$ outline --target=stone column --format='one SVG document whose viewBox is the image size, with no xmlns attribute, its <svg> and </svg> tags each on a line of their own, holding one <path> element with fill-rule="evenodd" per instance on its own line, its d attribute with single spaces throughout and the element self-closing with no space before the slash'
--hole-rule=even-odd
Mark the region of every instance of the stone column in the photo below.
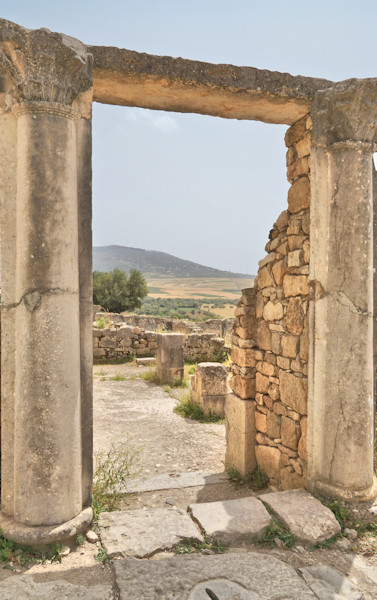
<svg viewBox="0 0 377 600">
<path fill-rule="evenodd" d="M 335 85 L 333 89 L 317 93 L 312 108 L 313 131 L 312 136 L 311 171 L 312 175 L 310 276 L 311 282 L 308 428 L 308 485 L 311 490 L 347 499 L 364 499 L 375 496 L 377 491 L 373 465 L 374 448 L 373 443 L 374 419 L 373 400 L 373 213 L 372 156 L 377 120 L 376 80 L 352 80 Z"/>
<path fill-rule="evenodd" d="M 91 57 L 83 44 L 66 36 L 43 30 L 30 31 L 4 21 L 0 29 L 0 50 L 7 91 L 3 106 L 8 124 L 5 135 L 15 148 L 11 179 L 16 183 L 9 198 L 3 198 L 2 238 L 4 287 L 3 317 L 6 334 L 2 341 L 4 378 L 2 389 L 4 411 L 2 425 L 2 499 L 0 527 L 6 537 L 28 544 L 49 543 L 69 537 L 89 525 L 91 518 L 91 406 L 89 384 L 88 330 L 93 316 L 88 311 L 88 298 L 91 289 L 90 230 L 90 141 Z"/>
</svg>

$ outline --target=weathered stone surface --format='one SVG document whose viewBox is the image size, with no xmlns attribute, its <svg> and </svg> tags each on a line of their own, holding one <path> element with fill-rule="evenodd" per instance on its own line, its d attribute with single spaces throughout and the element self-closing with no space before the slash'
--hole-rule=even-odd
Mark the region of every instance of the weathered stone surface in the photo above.
<svg viewBox="0 0 377 600">
<path fill-rule="evenodd" d="M 62 579 L 48 582 L 34 581 L 33 576 L 25 574 L 15 577 L 11 577 L 0 583 L 0 596 L 2 600 L 15 600 L 16 598 L 21 600 L 73 600 L 113 600 L 113 595 L 111 585 L 105 585 L 83 586 L 75 585 Z"/>
<path fill-rule="evenodd" d="M 294 297 L 289 299 L 289 301 L 287 306 L 285 310 L 285 324 L 287 329 L 291 334 L 296 335 L 301 335 L 304 325 L 304 312 L 301 299 Z"/>
<path fill-rule="evenodd" d="M 299 569 L 306 582 L 319 599 L 317 600 L 328 600 L 333 598 L 337 600 L 362 600 L 363 594 L 354 587 L 349 581 L 345 575 L 332 567 L 327 565 L 314 565 Z"/>
<path fill-rule="evenodd" d="M 191 538 L 201 542 L 203 538 L 190 518 L 183 510 L 166 508 L 152 508 L 147 510 L 116 511 L 109 513 L 101 513 L 98 523 L 102 542 L 109 556 L 115 556 L 119 554 L 124 556 L 147 557 L 152 555 L 159 550 L 165 550 L 170 549 L 184 539 Z"/>
<path fill-rule="evenodd" d="M 259 288 L 261 289 L 275 285 L 274 284 L 274 283 L 270 273 L 267 267 L 263 267 L 259 272 L 257 278 Z"/>
<path fill-rule="evenodd" d="M 279 450 L 274 447 L 258 445 L 255 449 L 255 453 L 258 465 L 267 475 L 269 477 L 277 478 L 278 480 L 281 466 L 281 454 Z"/>
<path fill-rule="evenodd" d="M 310 183 L 308 177 L 304 176 L 296 180 L 291 187 L 288 192 L 288 206 L 290 213 L 297 213 L 302 210 L 309 208 L 310 204 Z"/>
<path fill-rule="evenodd" d="M 284 295 L 287 297 L 302 295 L 309 295 L 309 283 L 307 275 L 290 275 L 286 274 L 284 278 L 283 285 Z"/>
<path fill-rule="evenodd" d="M 205 532 L 209 536 L 213 539 L 219 539 L 224 543 L 232 543 L 244 541 L 250 541 L 254 538 L 259 538 L 263 536 L 272 519 L 260 500 L 253 497 L 248 497 L 230 500 L 206 503 L 191 504 L 188 508 L 194 519 Z"/>
<path fill-rule="evenodd" d="M 263 317 L 265 320 L 270 321 L 279 320 L 283 318 L 283 307 L 281 303 L 280 302 L 274 303 L 270 301 L 265 305 L 263 313 Z"/>
<path fill-rule="evenodd" d="M 254 356 L 254 352 L 252 349 L 242 348 L 232 345 L 231 357 L 232 361 L 241 367 L 255 367 L 256 361 Z"/>
<path fill-rule="evenodd" d="M 213 485 L 228 481 L 228 475 L 225 473 L 217 473 L 198 471 L 193 471 L 184 473 L 174 474 L 165 473 L 146 478 L 144 476 L 133 479 L 131 483 L 127 484 L 127 493 L 137 493 L 154 491 L 158 490 L 179 489 L 208 485 Z"/>
<path fill-rule="evenodd" d="M 255 420 L 254 416 L 255 408 L 253 401 L 243 400 L 234 394 L 228 394 L 225 405 L 226 438 L 227 442 L 225 460 L 225 469 L 234 468 L 244 474 L 253 470 L 256 466 L 255 453 Z"/>
<path fill-rule="evenodd" d="M 269 381 L 268 377 L 261 374 L 261 373 L 257 372 L 256 375 L 256 388 L 258 392 L 264 393 L 268 393 L 269 385 Z"/>
<path fill-rule="evenodd" d="M 261 432 L 264 433 L 266 432 L 266 415 L 257 411 L 255 413 L 255 421 L 256 429 Z"/>
<path fill-rule="evenodd" d="M 251 597 L 246 596 L 246 600 L 255 600 L 254 593 L 258 600 L 270 600 L 276 597 L 276 589 L 283 600 L 317 600 L 313 593 L 296 573 L 292 567 L 271 556 L 253 553 L 241 554 L 228 553 L 224 555 L 210 556 L 198 556 L 192 555 L 175 557 L 157 561 L 139 561 L 132 559 L 115 561 L 114 567 L 121 600 L 140 600 L 144 598 L 151 600 L 180 600 L 184 598 L 191 600 L 206 600 L 209 595 L 193 596 L 189 593 L 195 593 L 202 582 L 208 582 L 207 588 L 211 589 L 211 582 L 214 581 L 214 591 L 218 590 L 218 579 L 236 583 L 243 588 L 253 593 Z M 219 596 L 220 600 L 231 600 L 236 597 L 234 593 L 229 596 Z"/>
<path fill-rule="evenodd" d="M 141 358 L 137 358 L 136 360 L 136 364 L 140 366 L 148 366 L 155 365 L 156 363 L 156 358 L 152 357 L 145 357 Z"/>
<path fill-rule="evenodd" d="M 269 437 L 273 439 L 281 438 L 280 437 L 281 417 L 277 415 L 273 412 L 272 411 L 268 411 L 266 421 L 266 432 Z"/>
<path fill-rule="evenodd" d="M 229 380 L 229 385 L 233 392 L 243 399 L 246 400 L 254 398 L 255 396 L 256 387 L 255 378 L 246 379 L 240 375 L 235 375 Z"/>
<path fill-rule="evenodd" d="M 282 285 L 284 276 L 286 271 L 285 263 L 284 260 L 281 260 L 277 262 L 272 266 L 272 271 L 275 281 L 278 286 Z"/>
<path fill-rule="evenodd" d="M 172 383 L 174 380 L 183 378 L 184 359 L 184 335 L 177 333 L 158 333 L 157 338 L 156 375 L 160 383 Z"/>
<path fill-rule="evenodd" d="M 307 379 L 303 377 L 298 377 L 290 373 L 281 370 L 280 375 L 280 387 L 279 385 L 281 400 L 283 403 L 299 413 L 305 415 L 307 414 L 307 400 L 308 386 Z"/>
<path fill-rule="evenodd" d="M 314 544 L 330 538 L 341 532 L 340 526 L 333 513 L 310 494 L 304 490 L 289 490 L 260 496 L 260 499 L 274 510 L 278 516 L 297 538 L 300 542 Z"/>
<path fill-rule="evenodd" d="M 281 343 L 282 353 L 284 357 L 292 358 L 296 358 L 298 354 L 299 348 L 299 338 L 295 336 L 287 334 L 281 337 Z"/>
<path fill-rule="evenodd" d="M 292 183 L 296 179 L 309 173 L 309 162 L 308 157 L 301 157 L 296 160 L 288 166 L 287 173 L 287 177 L 288 181 Z"/>
<path fill-rule="evenodd" d="M 287 417 L 282 417 L 281 428 L 281 436 L 282 444 L 294 450 L 298 449 L 297 448 L 298 442 L 300 435 L 300 424 Z"/>
<path fill-rule="evenodd" d="M 289 468 L 283 468 L 280 472 L 281 489 L 286 490 L 291 490 L 304 489 L 306 486 L 306 480 L 304 476 L 299 474 L 294 471 L 292 472 Z M 282 454 L 282 459 L 287 455 Z"/>
<path fill-rule="evenodd" d="M 298 453 L 301 459 L 307 462 L 308 458 L 307 453 L 307 417 L 303 417 L 300 422 L 301 432 L 301 436 L 298 445 Z"/>
<path fill-rule="evenodd" d="M 257 342 L 260 349 L 267 350 L 272 350 L 271 342 L 272 344 L 271 337 L 271 332 L 268 325 L 265 321 L 261 321 L 258 325 L 257 334 Z"/>
</svg>

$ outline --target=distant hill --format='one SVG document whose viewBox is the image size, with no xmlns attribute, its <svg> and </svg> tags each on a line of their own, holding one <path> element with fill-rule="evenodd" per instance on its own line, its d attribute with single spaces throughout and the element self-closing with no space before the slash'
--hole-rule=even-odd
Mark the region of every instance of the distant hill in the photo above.
<svg viewBox="0 0 377 600">
<path fill-rule="evenodd" d="M 204 266 L 194 262 L 181 259 L 170 254 L 158 251 L 153 251 L 121 246 L 112 245 L 101 247 L 93 247 L 93 270 L 102 271 L 110 271 L 115 268 L 119 268 L 127 272 L 132 268 L 138 269 L 145 275 L 180 277 L 227 278 L 250 278 L 254 276 L 247 274 L 234 273 Z"/>
</svg>

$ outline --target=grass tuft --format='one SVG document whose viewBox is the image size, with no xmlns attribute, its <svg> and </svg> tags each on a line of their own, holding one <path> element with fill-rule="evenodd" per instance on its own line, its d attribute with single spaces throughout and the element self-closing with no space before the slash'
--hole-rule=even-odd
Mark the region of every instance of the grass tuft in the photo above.
<svg viewBox="0 0 377 600">
<path fill-rule="evenodd" d="M 223 554 L 227 547 L 229 547 L 224 544 L 218 539 L 211 541 L 204 535 L 204 542 L 200 542 L 192 538 L 189 538 L 181 542 L 174 547 L 173 550 L 175 554 L 182 554 L 203 553 L 203 551 L 209 550 L 217 554 Z"/>
<path fill-rule="evenodd" d="M 254 470 L 244 475 L 243 475 L 236 469 L 230 468 L 227 472 L 230 482 L 234 485 L 235 489 L 239 489 L 241 487 L 248 487 L 256 491 L 261 489 L 267 486 L 269 479 L 265 472 L 258 466 Z"/>
<path fill-rule="evenodd" d="M 215 415 L 211 412 L 205 413 L 201 407 L 191 401 L 189 393 L 184 395 L 184 397 L 178 400 L 176 405 L 174 408 L 174 412 L 179 415 L 185 418 L 189 418 L 204 423 L 223 423 L 225 418 Z"/>
</svg>

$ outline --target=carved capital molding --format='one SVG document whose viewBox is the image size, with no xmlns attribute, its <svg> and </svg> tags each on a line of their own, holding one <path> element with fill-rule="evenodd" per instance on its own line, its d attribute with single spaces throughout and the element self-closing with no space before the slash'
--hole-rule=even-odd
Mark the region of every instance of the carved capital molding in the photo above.
<svg viewBox="0 0 377 600">
<path fill-rule="evenodd" d="M 17 117 L 24 114 L 31 114 L 35 115 L 40 114 L 49 114 L 59 116 L 70 119 L 76 122 L 80 119 L 80 115 L 78 111 L 69 106 L 51 102 L 32 102 L 23 102 L 13 105 L 12 111 Z"/>
<path fill-rule="evenodd" d="M 333 145 L 335 149 L 346 148 L 345 144 L 361 150 L 373 152 L 373 146 L 377 141 L 377 79 L 365 79 L 361 80 L 351 79 L 336 84 L 331 88 L 317 92 L 313 100 L 311 115 L 313 122 L 312 141 L 315 145 L 328 147 Z"/>
<path fill-rule="evenodd" d="M 52 102 L 70 106 L 79 93 L 89 89 L 92 85 L 92 55 L 87 53 L 86 46 L 79 41 L 63 34 L 51 32 L 47 29 L 29 30 L 8 21 L 0 20 L 0 69 L 10 78 L 12 90 L 10 90 L 16 102 Z"/>
</svg>

